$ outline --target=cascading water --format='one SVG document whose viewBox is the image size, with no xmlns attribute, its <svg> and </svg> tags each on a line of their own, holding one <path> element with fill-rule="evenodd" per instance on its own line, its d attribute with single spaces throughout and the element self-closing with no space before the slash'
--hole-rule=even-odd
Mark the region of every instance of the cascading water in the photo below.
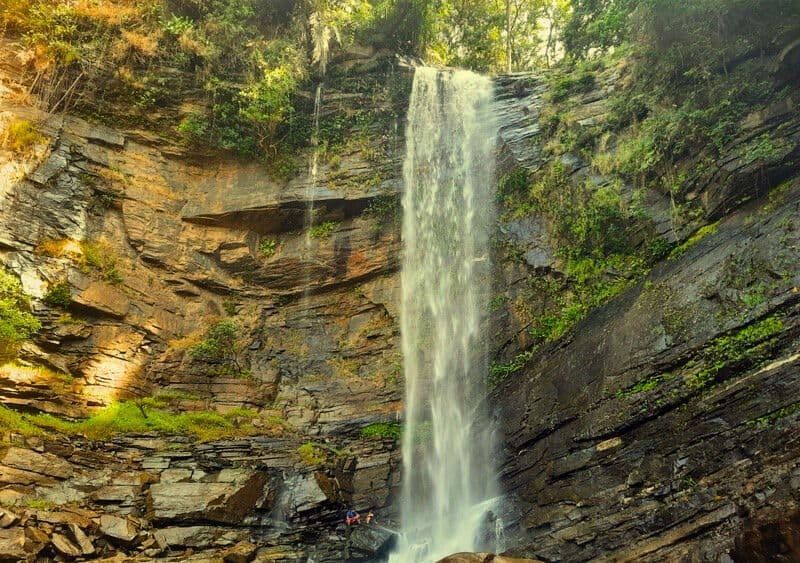
<svg viewBox="0 0 800 563">
<path fill-rule="evenodd" d="M 311 230 L 314 225 L 317 212 L 315 204 L 319 163 L 319 138 L 320 118 L 323 86 L 321 82 L 316 88 L 313 118 L 313 132 L 310 140 L 312 148 L 309 164 L 309 180 L 305 191 L 306 207 L 305 220 L 304 218 L 305 237 L 304 254 L 307 262 L 312 260 L 311 252 L 312 242 Z M 307 298 L 310 291 L 311 277 L 311 268 L 307 266 L 304 294 L 304 298 Z"/>
<path fill-rule="evenodd" d="M 407 151 L 404 166 L 404 198 L 401 332 L 406 384 L 406 413 L 403 449 L 402 530 L 397 549 L 389 561 L 400 563 L 428 563 L 457 551 L 473 551 L 487 544 L 493 548 L 495 531 L 490 512 L 495 491 L 495 473 L 491 458 L 491 430 L 484 404 L 487 367 L 484 328 L 485 313 L 490 297 L 489 229 L 493 220 L 493 163 L 497 129 L 492 113 L 493 86 L 490 79 L 465 71 L 443 71 L 424 67 L 416 69 L 406 128 Z"/>
</svg>

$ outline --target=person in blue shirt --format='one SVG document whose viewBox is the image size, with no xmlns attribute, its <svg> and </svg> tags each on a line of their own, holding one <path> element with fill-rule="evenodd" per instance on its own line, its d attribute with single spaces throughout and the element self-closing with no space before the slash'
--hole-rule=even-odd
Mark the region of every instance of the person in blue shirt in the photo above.
<svg viewBox="0 0 800 563">
<path fill-rule="evenodd" d="M 351 508 L 347 511 L 345 520 L 347 525 L 350 526 L 358 523 L 360 519 L 360 515 L 356 511 Z"/>
</svg>

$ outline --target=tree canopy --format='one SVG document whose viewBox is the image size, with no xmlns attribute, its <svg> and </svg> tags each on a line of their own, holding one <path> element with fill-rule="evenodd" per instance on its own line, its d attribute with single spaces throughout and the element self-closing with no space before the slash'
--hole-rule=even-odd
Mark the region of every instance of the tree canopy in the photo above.
<svg viewBox="0 0 800 563">
<path fill-rule="evenodd" d="M 187 142 L 203 143 L 248 156 L 274 154 L 298 111 L 298 94 L 323 76 L 334 59 L 352 44 L 418 57 L 430 63 L 493 72 L 525 70 L 589 58 L 623 47 L 631 48 L 640 80 L 672 85 L 697 83 L 753 52 L 774 50 L 779 38 L 796 30 L 800 15 L 798 0 L 275 0 L 4 0 L 0 28 L 22 39 L 25 59 L 35 75 L 35 92 L 49 110 L 83 110 L 96 116 L 119 115 L 119 105 L 139 111 L 134 119 L 157 121 Z"/>
</svg>

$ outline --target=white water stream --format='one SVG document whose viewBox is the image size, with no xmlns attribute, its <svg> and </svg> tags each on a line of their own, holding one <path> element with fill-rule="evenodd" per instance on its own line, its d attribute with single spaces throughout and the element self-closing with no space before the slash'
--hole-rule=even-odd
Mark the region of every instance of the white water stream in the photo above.
<svg viewBox="0 0 800 563">
<path fill-rule="evenodd" d="M 406 132 L 407 150 L 404 165 L 404 196 L 401 333 L 406 385 L 406 403 L 403 454 L 402 531 L 392 563 L 428 563 L 455 552 L 494 548 L 495 521 L 489 517 L 496 489 L 491 450 L 491 432 L 484 402 L 487 367 L 484 320 L 490 297 L 489 230 L 494 218 L 493 194 L 496 124 L 492 114 L 493 85 L 490 79 L 465 71 L 443 71 L 423 67 L 416 69 Z"/>
<path fill-rule="evenodd" d="M 322 102 L 323 83 L 319 83 L 316 88 L 313 117 L 313 129 L 310 141 L 312 149 L 308 169 L 308 182 L 305 192 L 306 206 L 304 222 L 305 237 L 304 252 L 304 259 L 309 263 L 315 259 L 312 255 L 312 229 L 316 220 L 317 210 L 315 206 L 315 200 L 318 188 L 317 184 L 319 164 L 319 143 L 320 117 Z M 303 295 L 304 300 L 308 299 L 310 293 L 312 276 L 311 267 L 307 265 L 305 284 Z"/>
</svg>

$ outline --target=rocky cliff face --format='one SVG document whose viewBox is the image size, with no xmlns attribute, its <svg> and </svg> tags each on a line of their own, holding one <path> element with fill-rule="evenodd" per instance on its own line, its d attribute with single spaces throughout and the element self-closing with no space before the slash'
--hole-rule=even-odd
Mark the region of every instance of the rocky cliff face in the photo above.
<svg viewBox="0 0 800 563">
<path fill-rule="evenodd" d="M 798 212 L 800 208 L 800 141 L 794 87 L 778 101 L 752 112 L 742 123 L 737 138 L 712 162 L 700 155 L 687 165 L 687 179 L 676 196 L 698 205 L 701 224 L 719 220 L 660 261 L 646 277 L 598 309 L 557 341 L 544 345 L 494 389 L 492 398 L 504 436 L 502 478 L 508 495 L 511 554 L 549 561 L 768 561 L 798 558 L 795 522 L 800 498 L 797 437 L 800 295 Z M 520 233 L 527 233 L 517 268 L 506 268 L 507 301 L 522 281 L 560 269 L 557 247 L 547 235 L 547 225 L 533 218 L 501 227 L 510 241 L 519 244 Z M 653 192 L 641 197 L 648 230 L 667 240 L 686 241 L 698 224 L 670 221 L 670 197 Z M 604 100 L 614 77 L 579 98 L 573 111 L 581 126 L 592 126 L 607 110 Z M 579 153 L 560 156 L 571 182 L 609 183 Z M 506 308 L 497 313 L 500 326 L 513 326 L 498 339 L 501 345 L 525 340 L 524 325 Z M 766 158 L 753 157 L 754 140 L 768 138 L 779 148 Z M 537 171 L 536 153 L 522 152 L 517 161 Z M 534 116 L 543 103 L 530 105 Z M 530 308 L 541 306 L 530 296 Z"/>
<path fill-rule="evenodd" d="M 324 148 L 317 182 L 305 172 L 308 149 L 295 156 L 301 170 L 287 180 L 264 166 L 186 147 L 149 132 L 98 125 L 75 116 L 42 114 L 26 96 L 19 69 L 10 55 L 2 58 L 1 119 L 35 121 L 42 137 L 28 152 L 0 152 L 0 262 L 20 277 L 44 329 L 21 353 L 23 362 L 50 367 L 46 372 L 0 367 L 0 395 L 7 407 L 78 418 L 113 401 L 171 391 L 186 411 L 253 409 L 281 423 L 254 436 L 198 443 L 182 436 L 134 435 L 98 440 L 4 436 L 0 471 L 0 559 L 92 558 L 122 553 L 147 558 L 305 561 L 378 560 L 391 541 L 386 532 L 362 529 L 348 538 L 340 522 L 343 507 L 376 508 L 383 522 L 394 517 L 399 458 L 394 437 L 366 438 L 361 432 L 371 424 L 399 421 L 402 364 L 397 348 L 398 191 L 402 140 L 402 95 L 409 76 L 364 59 L 366 84 L 330 83 L 323 92 L 322 123 L 342 137 Z M 798 234 L 800 131 L 791 63 L 776 71 L 790 86 L 778 102 L 753 110 L 721 157 L 683 163 L 688 172 L 677 194 L 617 183 L 621 206 L 639 205 L 634 246 L 653 240 L 679 248 L 638 281 L 609 266 L 601 275 L 629 287 L 564 334 L 543 342 L 536 323 L 568 294 L 567 267 L 551 218 L 534 211 L 502 214 L 496 235 L 497 295 L 492 301 L 491 344 L 499 363 L 491 400 L 504 438 L 500 450 L 510 553 L 546 561 L 619 560 L 674 560 L 765 561 L 796 546 L 798 385 Z M 522 168 L 536 182 L 556 160 L 568 186 L 606 187 L 613 182 L 576 149 L 553 156 L 542 141 L 548 82 L 540 76 L 517 75 L 497 79 L 501 128 L 500 172 L 504 179 Z M 235 370 L 199 361 L 187 352 L 222 319 L 233 319 L 240 328 Z M 578 129 L 601 123 L 620 77 L 613 71 L 599 77 L 595 88 L 572 99 L 571 116 Z M 753 146 L 766 137 L 776 142 L 767 158 L 752 158 Z M 676 219 L 675 198 L 699 211 Z M 312 196 L 318 210 L 310 230 L 305 214 Z M 782 56 L 790 62 L 798 50 L 790 45 Z"/>
<path fill-rule="evenodd" d="M 200 152 L 144 131 L 115 129 L 76 117 L 40 112 L 26 91 L 13 42 L 3 46 L 0 110 L 4 122 L 33 122 L 40 135 L 28 150 L 0 152 L 0 262 L 19 276 L 44 328 L 21 352 L 22 361 L 48 370 L 0 368 L 0 395 L 5 406 L 77 419 L 114 401 L 165 393 L 179 398 L 183 410 L 230 412 L 244 407 L 280 420 L 279 437 L 193 444 L 192 440 L 146 436 L 101 442 L 45 440 L 6 434 L 0 462 L 0 493 L 8 510 L 0 543 L 3 558 L 92 557 L 122 552 L 147 556 L 200 552 L 258 540 L 264 560 L 286 561 L 368 559 L 387 541 L 385 533 L 346 540 L 338 524 L 346 507 L 382 509 L 391 505 L 398 480 L 398 455 L 392 438 L 361 437 L 363 428 L 374 423 L 397 423 L 400 404 L 396 301 L 399 234 L 396 209 L 402 133 L 389 85 L 402 92 L 408 77 L 373 59 L 347 62 L 365 72 L 359 91 L 328 87 L 323 94 L 322 127 L 336 127 L 340 138 L 326 146 L 314 184 L 306 172 L 310 148 L 294 156 L 299 172 L 287 180 L 263 165 Z M 193 359 L 187 352 L 221 319 L 233 319 L 239 331 L 234 369 Z M 310 197 L 316 209 L 311 233 L 306 218 Z M 361 122 L 347 121 L 357 111 Z"/>
</svg>

